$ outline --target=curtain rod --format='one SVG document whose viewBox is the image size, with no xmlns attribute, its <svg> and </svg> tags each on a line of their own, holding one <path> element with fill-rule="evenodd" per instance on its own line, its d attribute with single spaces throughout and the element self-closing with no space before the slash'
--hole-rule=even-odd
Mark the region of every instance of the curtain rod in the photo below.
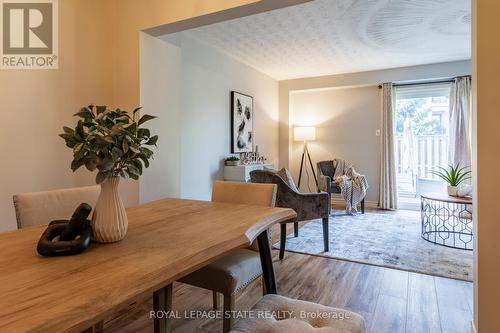
<svg viewBox="0 0 500 333">
<path fill-rule="evenodd" d="M 394 83 L 393 86 L 396 87 L 410 86 L 419 85 L 432 84 L 447 83 L 451 83 L 458 77 L 454 77 L 452 78 L 442 79 L 438 80 L 420 81 L 415 82 L 403 83 Z M 463 76 L 458 76 L 461 77 L 471 77 L 471 75 L 465 75 Z M 382 84 L 377 87 L 382 88 Z"/>
</svg>

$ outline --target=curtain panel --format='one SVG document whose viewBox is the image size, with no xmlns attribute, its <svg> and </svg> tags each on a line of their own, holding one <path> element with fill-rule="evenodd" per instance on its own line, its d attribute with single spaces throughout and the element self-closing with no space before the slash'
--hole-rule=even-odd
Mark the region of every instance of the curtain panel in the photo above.
<svg viewBox="0 0 500 333">
<path fill-rule="evenodd" d="M 395 103 L 395 95 L 392 83 L 384 83 L 382 87 L 382 118 L 381 141 L 381 156 L 380 177 L 379 206 L 383 209 L 397 209 L 397 197 L 396 174 L 394 141 L 395 135 L 394 123 Z"/>
<path fill-rule="evenodd" d="M 449 163 L 454 165 L 458 164 L 463 167 L 471 165 L 471 135 L 470 131 L 471 105 L 471 79 L 468 75 L 463 77 L 457 77 L 451 85 L 450 90 L 450 127 L 449 140 L 450 144 L 449 149 Z"/>
</svg>

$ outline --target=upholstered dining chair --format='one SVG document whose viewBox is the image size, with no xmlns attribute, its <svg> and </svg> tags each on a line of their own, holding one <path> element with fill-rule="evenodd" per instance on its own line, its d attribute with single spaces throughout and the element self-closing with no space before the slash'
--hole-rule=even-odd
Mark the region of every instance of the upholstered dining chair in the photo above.
<svg viewBox="0 0 500 333">
<path fill-rule="evenodd" d="M 272 183 L 277 185 L 276 207 L 292 208 L 297 214 L 297 218 L 294 222 L 294 236 L 298 237 L 298 222 L 322 218 L 323 231 L 324 251 L 329 251 L 329 222 L 330 202 L 328 193 L 300 193 L 293 182 L 286 168 L 277 172 L 270 170 L 255 170 L 250 173 L 251 182 L 256 183 Z M 283 259 L 284 255 L 286 238 L 286 221 L 280 224 L 280 247 L 279 260 Z"/>
<path fill-rule="evenodd" d="M 100 187 L 97 185 L 84 187 L 61 189 L 48 191 L 25 193 L 17 194 L 13 196 L 13 200 L 15 211 L 18 229 L 44 224 L 47 224 L 53 220 L 64 219 L 69 219 L 77 207 L 82 203 L 86 203 L 94 207 L 100 193 Z M 94 326 L 93 332 L 98 333 L 103 332 L 103 322 L 101 321 Z"/>
<path fill-rule="evenodd" d="M 225 314 L 234 309 L 235 297 L 243 288 L 262 275 L 262 270 L 258 248 L 255 242 L 250 248 L 235 250 L 222 258 L 180 279 L 180 282 L 188 284 L 213 291 L 213 305 L 216 310 L 218 306 L 218 293 L 223 294 L 223 309 Z M 275 206 L 276 186 L 273 184 L 257 184 L 238 182 L 228 182 L 216 181 L 213 186 L 212 197 L 212 202 L 217 202 L 263 206 Z M 223 333 L 229 332 L 232 326 L 233 322 L 232 316 L 227 316 L 223 315 Z"/>
<path fill-rule="evenodd" d="M 273 294 L 265 295 L 265 296 L 255 304 L 246 318 L 240 320 L 235 324 L 234 328 L 230 333 L 310 333 L 322 332 L 323 333 L 365 333 L 365 324 L 364 319 L 361 315 L 345 309 L 329 307 L 319 304 L 301 300 L 292 299 L 282 296 Z M 299 315 L 296 314 L 322 314 L 321 319 L 317 316 Z M 259 316 L 259 313 L 266 313 L 277 314 L 273 316 Z M 279 313 L 288 313 L 296 315 L 276 315 Z"/>
<path fill-rule="evenodd" d="M 100 192 L 100 187 L 96 185 L 92 186 L 63 189 L 48 191 L 16 194 L 13 197 L 18 229 L 48 223 L 53 220 L 62 219 L 68 219 L 72 214 L 79 204 L 84 202 L 94 207 Z"/>
</svg>

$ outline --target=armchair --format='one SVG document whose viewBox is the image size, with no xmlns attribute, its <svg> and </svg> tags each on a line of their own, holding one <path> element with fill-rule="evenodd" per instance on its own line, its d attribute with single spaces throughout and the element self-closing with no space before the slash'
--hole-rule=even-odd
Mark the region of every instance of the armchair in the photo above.
<svg viewBox="0 0 500 333">
<path fill-rule="evenodd" d="M 331 197 L 332 193 L 341 194 L 341 188 L 333 182 L 334 177 L 336 173 L 336 166 L 333 160 L 323 161 L 317 163 L 318 177 L 318 190 L 323 191 L 328 193 L 330 198 L 331 203 Z M 363 198 L 360 203 L 362 214 L 366 213 L 365 212 L 365 199 Z"/>
<path fill-rule="evenodd" d="M 272 183 L 277 185 L 276 207 L 292 208 L 297 214 L 296 220 L 290 222 L 294 222 L 294 236 L 298 237 L 298 222 L 308 220 L 317 219 L 322 218 L 323 228 L 324 252 L 329 251 L 329 236 L 328 238 L 329 227 L 330 197 L 328 193 L 300 193 L 296 190 L 275 172 L 268 170 L 255 170 L 250 173 L 251 182 L 258 183 Z M 283 259 L 284 255 L 286 238 L 286 222 L 280 224 L 280 249 L 279 260 Z"/>
</svg>

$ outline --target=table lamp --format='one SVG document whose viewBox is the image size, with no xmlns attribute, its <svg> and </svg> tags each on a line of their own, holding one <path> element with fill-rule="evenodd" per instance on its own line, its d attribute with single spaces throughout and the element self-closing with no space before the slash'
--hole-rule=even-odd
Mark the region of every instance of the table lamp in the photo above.
<svg viewBox="0 0 500 333">
<path fill-rule="evenodd" d="M 307 156 L 314 178 L 317 188 L 318 186 L 318 182 L 307 146 L 307 141 L 314 141 L 316 138 L 316 128 L 311 126 L 304 126 L 300 127 L 294 127 L 294 141 L 303 141 L 303 150 L 301 160 L 299 175 L 298 184 L 298 188 L 300 188 L 301 178 L 305 156 Z"/>
</svg>

